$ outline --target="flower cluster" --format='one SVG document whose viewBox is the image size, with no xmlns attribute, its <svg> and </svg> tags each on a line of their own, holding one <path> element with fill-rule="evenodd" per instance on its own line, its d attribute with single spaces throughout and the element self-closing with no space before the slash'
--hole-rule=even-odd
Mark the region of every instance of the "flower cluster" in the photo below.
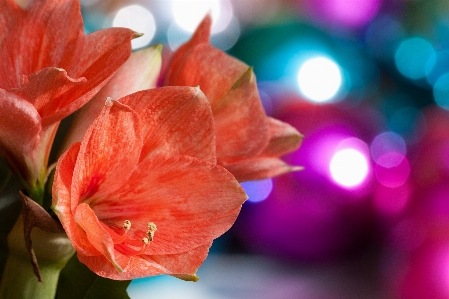
<svg viewBox="0 0 449 299">
<path fill-rule="evenodd" d="M 52 209 L 58 218 L 77 254 L 78 259 L 98 275 L 117 280 L 125 280 L 159 274 L 168 274 L 195 280 L 196 271 L 206 257 L 213 240 L 231 227 L 247 197 L 238 182 L 267 178 L 298 169 L 283 162 L 279 157 L 298 148 L 302 137 L 292 126 L 266 116 L 259 98 L 253 69 L 209 44 L 211 17 L 207 15 L 191 39 L 171 56 L 167 69 L 161 75 L 161 46 L 151 47 L 131 53 L 131 40 L 140 35 L 126 28 L 109 28 L 85 35 L 78 0 L 35 0 L 27 8 L 21 8 L 12 0 L 0 0 L 0 153 L 20 182 L 25 196 L 43 206 L 45 188 L 52 184 Z M 47 162 L 61 120 L 74 113 L 75 118 L 65 140 L 54 174 Z"/>
</svg>

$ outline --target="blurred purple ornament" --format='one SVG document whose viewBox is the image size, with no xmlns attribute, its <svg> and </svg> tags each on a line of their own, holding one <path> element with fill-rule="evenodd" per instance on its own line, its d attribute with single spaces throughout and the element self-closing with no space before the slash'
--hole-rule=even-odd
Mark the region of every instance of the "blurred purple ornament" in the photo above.
<svg viewBox="0 0 449 299">
<path fill-rule="evenodd" d="M 325 22 L 329 25 L 333 25 L 337 24 L 340 26 L 355 28 L 368 24 L 378 13 L 382 4 L 382 0 L 318 0 L 316 1 L 299 1 L 301 7 L 306 7 L 312 12 L 314 17 L 320 22 Z"/>
<path fill-rule="evenodd" d="M 438 299 L 449 298 L 449 142 L 449 112 L 436 106 L 428 107 L 424 110 L 426 129 L 420 141 L 411 148 L 410 159 L 410 178 L 409 182 L 413 187 L 411 197 L 402 217 L 390 232 L 390 247 L 392 255 L 387 263 L 394 261 L 395 266 L 385 270 L 385 281 L 391 288 L 391 299 L 410 299 L 427 298 Z"/>
<path fill-rule="evenodd" d="M 295 126 L 305 137 L 301 149 L 285 158 L 290 164 L 305 166 L 304 170 L 273 179 L 273 191 L 267 199 L 256 203 L 250 202 L 244 205 L 243 211 L 236 224 L 236 232 L 243 245 L 250 251 L 283 259 L 302 261 L 315 261 L 335 259 L 363 250 L 369 238 L 373 224 L 373 216 L 369 197 L 373 190 L 375 184 L 371 169 L 371 161 L 366 141 L 373 139 L 376 125 L 371 122 L 378 118 L 369 110 L 358 107 L 357 112 L 340 108 L 335 105 L 319 105 L 297 101 L 274 113 L 279 118 Z M 342 184 L 330 169 L 337 154 L 349 149 L 360 154 L 368 170 L 355 184 Z M 354 161 L 348 161 L 347 167 L 358 167 Z"/>
<path fill-rule="evenodd" d="M 391 294 L 391 299 L 421 299 L 425 298 L 440 299 L 445 299 L 449 298 L 449 242 L 440 242 L 427 243 L 415 252 L 407 263 L 403 264 L 394 271 L 390 276 L 390 285 L 392 285 Z"/>
</svg>

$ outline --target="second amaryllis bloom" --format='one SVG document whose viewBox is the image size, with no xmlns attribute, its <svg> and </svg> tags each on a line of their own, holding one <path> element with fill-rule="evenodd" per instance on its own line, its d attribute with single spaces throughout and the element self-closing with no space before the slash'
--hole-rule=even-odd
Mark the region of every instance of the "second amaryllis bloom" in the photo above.
<svg viewBox="0 0 449 299">
<path fill-rule="evenodd" d="M 166 87 L 138 92 L 127 96 L 116 102 L 108 99 L 103 109 L 87 131 L 81 143 L 74 143 L 58 162 L 53 187 L 53 207 L 77 252 L 79 260 L 100 276 L 122 280 L 161 274 L 169 274 L 194 280 L 196 271 L 206 257 L 213 240 L 229 229 L 236 219 L 246 195 L 238 183 L 228 171 L 216 164 L 213 121 L 208 101 L 198 88 L 182 87 Z"/>
<path fill-rule="evenodd" d="M 243 181 L 263 179 L 300 169 L 300 167 L 290 166 L 278 157 L 298 149 L 303 136 L 294 128 L 288 124 L 267 116 L 262 106 L 257 89 L 256 80 L 252 69 L 242 62 L 211 46 L 209 40 L 211 21 L 210 16 L 206 16 L 195 33 L 192 39 L 178 49 L 171 58 L 164 80 L 164 84 L 170 86 L 186 86 L 199 87 L 205 94 L 212 108 L 216 137 L 216 152 L 218 164 L 229 170 L 239 181 Z M 105 96 L 122 96 L 141 90 L 155 87 L 159 72 L 161 68 L 160 47 L 153 47 L 133 52 L 129 59 L 119 70 L 94 99 L 78 113 L 67 139 L 65 147 L 81 139 L 88 126 L 101 109 L 102 102 Z"/>
<path fill-rule="evenodd" d="M 258 93 L 255 76 L 252 68 L 211 45 L 209 41 L 212 20 L 209 14 L 201 23 L 191 39 L 177 50 L 171 58 L 164 79 L 164 85 L 175 86 L 199 86 L 210 102 L 214 117 L 217 140 L 217 156 L 218 164 L 226 168 L 240 181 L 264 179 L 301 168 L 288 165 L 278 157 L 298 148 L 303 136 L 292 126 L 267 116 L 262 106 Z"/>
<path fill-rule="evenodd" d="M 75 0 L 60 1 L 56 0 L 35 0 L 25 9 L 21 8 L 12 0 L 0 0 L 0 155 L 6 160 L 13 171 L 19 178 L 31 197 L 39 202 L 46 177 L 47 161 L 59 122 L 90 100 L 131 54 L 131 39 L 137 36 L 132 30 L 123 28 L 110 28 L 85 35 L 79 1 Z"/>
</svg>

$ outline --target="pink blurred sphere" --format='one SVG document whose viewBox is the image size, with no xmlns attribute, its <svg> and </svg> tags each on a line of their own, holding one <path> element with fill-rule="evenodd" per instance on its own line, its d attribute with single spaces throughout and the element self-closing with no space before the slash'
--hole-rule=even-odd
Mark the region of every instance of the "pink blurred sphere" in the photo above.
<svg viewBox="0 0 449 299">
<path fill-rule="evenodd" d="M 252 252 L 269 255 L 283 259 L 303 261 L 315 261 L 341 258 L 363 250 L 372 236 L 374 224 L 370 195 L 374 187 L 372 182 L 368 182 L 359 188 L 347 189 L 340 186 L 327 175 L 317 168 L 315 159 L 320 159 L 315 149 L 318 144 L 322 145 L 335 139 L 357 138 L 361 140 L 369 140 L 373 138 L 376 125 L 369 122 L 373 119 L 370 111 L 358 110 L 357 114 L 334 105 L 319 105 L 301 101 L 283 107 L 282 111 L 277 111 L 274 116 L 296 127 L 305 137 L 299 150 L 285 157 L 289 164 L 305 166 L 304 170 L 281 176 L 273 180 L 273 191 L 266 200 L 256 203 L 249 202 L 245 204 L 235 227 L 236 234 L 243 245 Z"/>
</svg>

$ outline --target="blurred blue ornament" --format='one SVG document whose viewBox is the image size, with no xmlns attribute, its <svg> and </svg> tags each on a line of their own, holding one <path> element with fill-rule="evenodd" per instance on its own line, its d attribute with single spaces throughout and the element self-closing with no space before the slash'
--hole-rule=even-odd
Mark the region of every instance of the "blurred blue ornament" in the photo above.
<svg viewBox="0 0 449 299">
<path fill-rule="evenodd" d="M 272 190 L 273 186 L 273 183 L 271 178 L 267 178 L 269 179 L 254 181 L 242 182 L 241 185 L 244 189 L 248 197 L 248 201 L 253 203 L 257 203 L 262 201 L 266 199 L 270 194 Z"/>
<path fill-rule="evenodd" d="M 434 85 L 433 89 L 433 93 L 436 104 L 442 108 L 449 110 L 449 73 L 446 73 L 439 77 Z"/>
<path fill-rule="evenodd" d="M 273 25 L 244 32 L 235 45 L 230 49 L 230 53 L 253 67 L 260 84 L 267 82 L 276 83 L 275 90 L 263 90 L 270 95 L 279 94 L 279 90 L 285 93 L 300 93 L 307 98 L 317 101 L 323 101 L 329 99 L 336 101 L 348 98 L 353 101 L 362 101 L 375 90 L 378 80 L 378 71 L 374 62 L 365 52 L 361 43 L 354 39 L 334 36 L 315 27 L 294 21 Z M 327 64 L 322 64 L 304 68 L 317 58 L 323 58 L 319 61 L 331 61 L 334 65 L 328 70 L 323 69 Z M 315 91 L 311 93 L 304 92 L 305 89 Z M 330 76 L 331 72 L 339 75 Z M 325 91 L 329 92 L 324 95 Z"/>
<path fill-rule="evenodd" d="M 429 75 L 435 65 L 437 58 L 436 51 L 430 42 L 420 37 L 412 37 L 401 42 L 395 53 L 395 62 L 398 69 L 401 74 L 408 78 L 415 80 L 424 78 Z"/>
<path fill-rule="evenodd" d="M 387 62 L 393 61 L 396 49 L 398 46 L 403 36 L 404 32 L 400 21 L 395 16 L 386 14 L 381 14 L 369 24 L 366 30 L 364 39 L 369 52 L 377 58 Z"/>
</svg>

